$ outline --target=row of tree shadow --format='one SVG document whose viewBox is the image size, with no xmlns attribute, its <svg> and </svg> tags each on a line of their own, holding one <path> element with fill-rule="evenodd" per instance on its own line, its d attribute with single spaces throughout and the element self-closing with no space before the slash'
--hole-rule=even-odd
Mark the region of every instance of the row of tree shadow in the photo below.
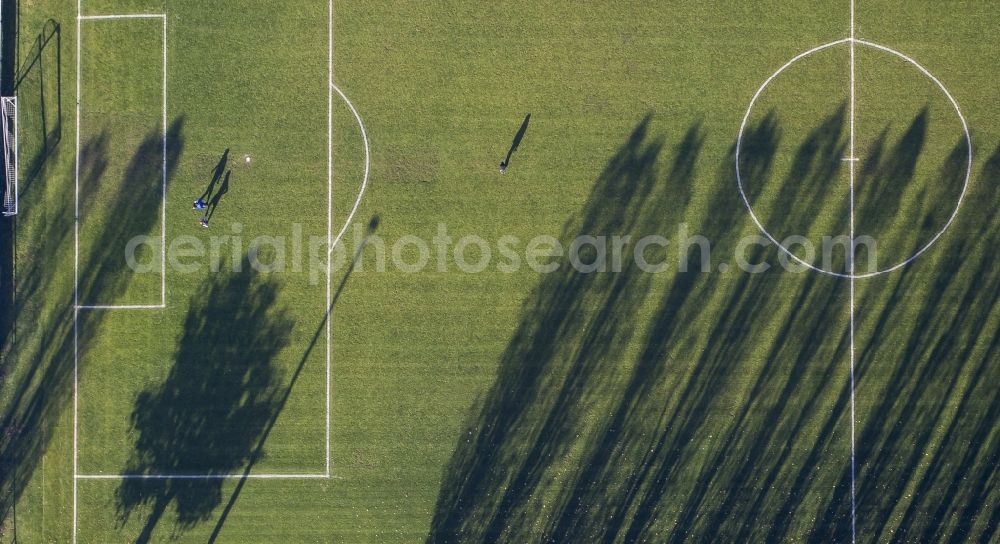
<svg viewBox="0 0 1000 544">
<path fill-rule="evenodd" d="M 497 382 L 476 411 L 446 473 L 429 541 L 656 541 L 693 539 L 772 540 L 797 537 L 818 541 L 847 540 L 850 523 L 850 475 L 844 448 L 850 394 L 843 372 L 848 346 L 844 329 L 830 326 L 846 304 L 846 283 L 811 274 L 791 280 L 780 273 L 732 276 L 676 272 L 664 280 L 644 273 L 629 259 L 621 274 L 580 274 L 568 266 L 544 277 L 524 307 L 521 323 L 502 358 Z M 996 262 L 987 249 L 1000 242 L 997 226 L 981 219 L 996 212 L 1000 149 L 988 161 L 956 227 L 961 234 L 937 249 L 948 256 L 933 283 L 915 267 L 888 278 L 859 310 L 870 333 L 857 352 L 859 381 L 883 388 L 858 431 L 859 531 L 902 541 L 953 538 L 995 539 L 997 530 L 995 479 L 1000 446 L 990 438 L 1000 407 L 988 388 L 995 380 L 999 334 L 989 318 L 1000 291 Z M 139 439 L 125 472 L 141 475 L 246 471 L 261 457 L 263 442 L 288 394 L 272 360 L 286 345 L 292 322 L 275 304 L 279 287 L 274 280 L 255 276 L 246 268 L 210 279 L 191 301 L 172 369 L 163 384 L 140 394 L 131 419 Z M 30 234 L 36 252 L 18 273 L 17 300 L 9 306 L 16 322 L 33 330 L 3 365 L 20 365 L 0 435 L 0 500 L 7 513 L 33 473 L 70 398 L 76 344 L 81 361 L 102 325 L 104 313 L 83 311 L 75 321 L 71 292 L 54 312 L 39 300 L 44 292 L 50 302 L 57 283 L 52 269 L 72 246 L 74 203 L 68 199 L 46 209 L 25 210 L 46 215 Z M 732 174 L 732 153 L 719 166 L 707 206 L 697 206 L 692 190 L 705 134 L 696 122 L 669 151 L 665 138 L 651 135 L 652 118 L 645 118 L 609 162 L 582 211 L 568 222 L 562 235 L 661 232 L 683 220 L 712 241 L 715 253 L 729 254 L 746 216 Z M 809 211 L 838 174 L 844 149 L 844 111 L 841 107 L 820 124 L 799 147 L 790 173 L 780 179 L 778 205 L 759 212 L 766 224 L 787 232 L 807 232 L 819 216 Z M 171 504 L 182 529 L 206 520 L 222 503 L 220 480 L 125 480 L 116 495 L 122 524 L 140 507 L 151 509 L 138 540 L 146 542 Z M 863 189 L 878 192 L 907 182 L 921 150 L 927 120 L 917 116 L 904 138 L 887 152 L 879 144 L 863 170 Z M 111 300 L 125 292 L 131 276 L 120 273 L 121 247 L 97 243 L 80 257 L 79 300 Z M 153 229 L 161 194 L 121 192 L 104 208 L 111 218 L 96 240 L 119 240 Z M 767 185 L 782 131 L 772 114 L 751 127 L 745 139 L 743 171 L 754 202 Z M 81 146 L 81 214 L 86 214 L 107 170 L 109 135 L 104 132 Z M 159 128 L 140 143 L 122 180 L 132 185 L 159 186 L 161 147 Z M 885 205 L 927 223 L 939 216 L 935 194 Z M 183 148 L 182 118 L 168 127 L 168 166 L 176 166 Z M 919 233 L 902 228 L 879 241 L 917 249 L 923 241 Z M 62 152 L 57 141 L 43 147 L 33 179 L 46 179 L 53 155 Z M 775 249 L 756 247 L 750 261 L 772 259 Z M 42 203 L 43 188 L 29 183 L 26 191 Z M 882 201 L 901 192 L 878 193 Z M 887 376 L 882 359 L 893 360 Z M 833 217 L 848 213 L 844 202 Z"/>
<path fill-rule="evenodd" d="M 13 330 L 14 276 L 14 248 L 15 220 L 0 216 L 0 358 L 4 353 L 4 348 L 9 348 L 8 342 Z M 18 20 L 16 16 L 10 16 L 10 8 L 17 4 L 15 0 L 1 0 L 0 11 L 9 15 L 0 21 L 0 95 L 10 96 L 15 86 L 14 81 L 17 53 L 17 31 Z M 0 189 L 0 202 L 6 197 L 6 184 L 1 184 Z M 4 365 L 0 364 L 0 380 L 6 374 Z"/>
<path fill-rule="evenodd" d="M 150 232 L 159 219 L 160 189 L 163 129 L 157 128 L 145 137 L 132 156 L 121 181 L 106 180 L 109 134 L 103 132 L 84 142 L 80 150 L 80 210 L 82 216 L 94 205 L 93 198 L 102 182 L 156 188 L 150 191 L 117 191 L 110 202 L 103 202 L 101 211 L 113 219 L 103 224 L 95 239 L 108 242 L 95 244 L 79 255 L 78 292 L 73 293 L 73 269 L 59 264 L 73 261 L 75 200 L 72 193 L 54 203 L 48 200 L 42 183 L 29 187 L 22 197 L 23 206 L 19 223 L 30 226 L 17 234 L 20 239 L 30 239 L 32 251 L 17 264 L 16 297 L 11 307 L 13 330 L 9 343 L 11 355 L 3 362 L 9 376 L 15 377 L 4 384 L 10 395 L 0 425 L 6 431 L 0 441 L 0 499 L 5 512 L 16 500 L 33 474 L 51 438 L 53 426 L 71 399 L 75 357 L 84 360 L 91 341 L 99 331 L 106 313 L 81 311 L 76 319 L 75 299 L 113 301 L 124 292 L 132 278 L 124 265 L 124 246 L 116 242 Z M 182 151 L 182 119 L 178 119 L 167 129 L 169 165 L 175 165 Z M 54 174 L 47 163 L 39 170 L 39 180 Z M 62 148 L 57 146 L 54 153 L 63 153 Z"/>
<path fill-rule="evenodd" d="M 293 321 L 277 303 L 280 287 L 276 278 L 257 274 L 246 259 L 238 269 L 213 275 L 191 299 L 170 372 L 163 382 L 139 393 L 130 421 L 137 437 L 134 451 L 122 472 L 135 477 L 123 481 L 115 496 L 120 520 L 123 526 L 138 509 L 146 516 L 136 542 L 148 542 L 170 505 L 176 512 L 175 530 L 185 530 L 205 520 L 222 504 L 221 479 L 157 479 L 156 475 L 198 474 L 223 475 L 249 468 L 264 456 L 263 444 L 292 388 L 280 389 L 283 379 L 273 361 L 287 344 Z M 30 235 L 41 240 L 33 257 L 18 273 L 16 316 L 25 342 L 11 347 L 15 355 L 5 362 L 25 369 L 12 384 L 12 399 L 3 415 L 0 445 L 2 499 L 6 517 L 35 471 L 52 435 L 59 414 L 70 406 L 75 361 L 78 356 L 81 377 L 87 373 L 88 348 L 101 332 L 106 311 L 78 311 L 74 332 L 73 292 L 49 315 L 53 287 L 59 284 L 51 267 L 73 247 L 73 201 L 67 201 Z M 80 256 L 78 299 L 112 301 L 125 292 L 132 277 L 123 267 L 124 251 L 121 242 L 136 234 L 151 232 L 159 218 L 160 191 L 117 192 L 113 202 L 100 204 L 113 220 L 103 224 L 95 239 L 102 241 Z M 106 177 L 110 136 L 105 131 L 82 144 L 80 156 L 80 207 L 82 217 L 95 205 L 93 198 Z M 162 161 L 162 132 L 154 129 L 137 147 L 121 183 L 127 186 L 159 187 Z M 169 180 L 183 150 L 183 120 L 179 118 L 167 129 Z M 315 343 L 315 338 L 290 383 L 295 381 Z M 27 206 L 25 214 L 40 213 Z"/>
<path fill-rule="evenodd" d="M 57 147 L 62 135 L 62 92 L 61 25 L 53 20 L 47 20 L 32 42 L 25 59 L 19 63 L 21 57 L 19 43 L 21 20 L 18 13 L 16 0 L 1 0 L 0 8 L 4 14 L 0 31 L 0 93 L 4 96 L 18 95 L 22 98 L 19 107 L 19 153 L 22 162 L 19 183 L 10 189 L 27 195 L 32 182 L 38 178 L 44 164 Z M 0 333 L 0 347 L 12 350 L 17 310 L 15 292 L 16 249 L 15 245 L 17 221 L 12 218 L 0 218 Z M 11 369 L 4 363 L 0 368 L 0 376 L 7 376 Z"/>
<path fill-rule="evenodd" d="M 776 268 L 764 274 L 699 273 L 697 249 L 688 272 L 672 271 L 657 279 L 627 262 L 620 274 L 583 274 L 564 263 L 558 272 L 544 276 L 523 307 L 520 323 L 503 355 L 494 385 L 474 409 L 444 475 L 428 542 L 496 542 L 851 541 L 851 499 L 848 281 L 817 274 L 789 275 Z M 1000 295 L 1000 270 L 990 248 L 1000 241 L 1000 224 L 990 220 L 1000 206 L 1000 148 L 987 161 L 954 229 L 934 250 L 947 257 L 928 268 L 914 266 L 874 282 L 859 301 L 858 389 L 866 395 L 857 433 L 857 531 L 862 540 L 933 541 L 951 539 L 991 541 L 997 538 L 997 460 L 1000 444 L 993 436 L 1000 406 L 988 387 L 998 379 L 998 328 L 992 316 Z M 692 195 L 704 134 L 695 122 L 669 151 L 663 137 L 653 135 L 649 116 L 638 125 L 596 181 L 584 209 L 564 226 L 564 243 L 583 235 L 671 233 L 681 221 L 713 242 L 713 254 L 731 255 L 747 214 L 736 190 L 732 153 L 721 162 L 706 199 Z M 832 203 L 832 213 L 816 213 L 817 203 L 840 174 L 846 147 L 845 111 L 841 106 L 798 143 L 789 173 L 773 180 L 774 158 L 783 134 L 774 113 L 753 124 L 744 137 L 740 166 L 753 203 L 764 189 L 778 195 L 775 205 L 756 211 L 764 223 L 782 232 L 807 232 L 826 217 L 848 217 L 848 201 Z M 876 191 L 885 207 L 912 177 L 927 123 L 922 111 L 888 152 L 883 144 L 865 163 L 859 187 L 864 196 Z M 919 198 L 899 198 L 895 210 L 919 225 L 940 221 L 940 194 L 930 189 Z M 884 228 L 878 242 L 914 252 L 926 242 L 926 228 Z M 942 169 L 942 184 L 957 181 L 950 165 L 968 150 L 959 146 Z M 752 247 L 750 262 L 774 261 L 775 248 Z"/>
</svg>

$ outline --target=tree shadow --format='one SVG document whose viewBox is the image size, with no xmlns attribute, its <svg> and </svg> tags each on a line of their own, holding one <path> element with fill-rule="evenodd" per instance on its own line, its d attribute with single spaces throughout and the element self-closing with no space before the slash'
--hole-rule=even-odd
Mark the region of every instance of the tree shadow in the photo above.
<svg viewBox="0 0 1000 544">
<path fill-rule="evenodd" d="M 1000 241 L 1000 227 L 982 218 L 994 218 L 1000 209 L 1000 147 L 985 164 L 952 228 L 958 233 L 941 239 L 939 264 L 930 278 L 921 276 L 912 266 L 902 269 L 892 287 L 890 301 L 874 319 L 874 333 L 860 351 L 859 372 L 862 383 L 875 379 L 884 384 L 858 430 L 858 524 L 859 530 L 879 541 L 905 542 L 958 541 L 990 542 L 997 538 L 1000 493 L 996 487 L 1000 446 L 990 437 L 1000 423 L 1000 404 L 991 385 L 1000 379 L 1000 327 L 990 319 L 1000 308 L 1000 271 L 994 249 Z M 942 200 L 933 194 L 912 201 L 900 212 L 926 223 L 938 215 Z M 943 184 L 961 183 L 967 148 L 963 140 L 945 160 Z M 845 506 L 831 502 L 816 523 L 815 542 L 825 541 L 834 531 L 832 520 Z M 908 241 L 914 251 L 926 242 L 906 231 L 897 233 L 898 241 Z M 957 154 L 960 168 L 948 169 Z M 846 471 L 841 476 L 842 486 L 851 478 Z"/>
<path fill-rule="evenodd" d="M 77 357 L 80 362 L 79 373 L 85 373 L 87 348 L 102 326 L 107 312 L 75 311 L 73 291 L 63 292 L 62 275 L 53 273 L 52 265 L 64 259 L 67 243 L 72 249 L 76 203 L 71 193 L 54 207 L 44 207 L 45 199 L 37 198 L 38 205 L 29 202 L 22 210 L 24 215 L 43 214 L 50 220 L 31 223 L 35 230 L 27 234 L 34 240 L 30 260 L 19 264 L 16 289 L 17 299 L 13 314 L 14 332 L 7 343 L 12 356 L 5 359 L 4 367 L 13 377 L 5 382 L 10 396 L 0 420 L 0 427 L 13 431 L 0 434 L 0 511 L 7 512 L 16 501 L 35 472 L 51 439 L 54 425 L 70 402 Z M 148 233 L 159 219 L 159 214 L 150 212 L 151 202 L 159 203 L 161 192 L 138 196 L 122 190 L 101 204 L 103 213 L 115 219 L 101 225 L 93 236 L 108 243 L 93 245 L 79 254 L 79 297 L 81 301 L 112 300 L 126 291 L 134 274 L 123 274 L 124 246 L 116 243 L 136 234 Z M 124 173 L 122 185 L 161 181 L 163 129 L 158 127 L 149 133 L 135 151 Z M 105 132 L 82 142 L 80 153 L 80 187 L 96 186 L 107 174 L 109 135 Z M 172 180 L 184 146 L 182 118 L 177 118 L 167 129 L 167 181 Z M 93 192 L 81 191 L 79 205 L 81 216 L 94 207 Z M 53 293 L 61 293 L 62 304 L 51 305 Z M 30 330 L 30 334 L 15 334 L 19 330 Z"/>
<path fill-rule="evenodd" d="M 523 308 L 524 316 L 501 360 L 498 380 L 480 405 L 447 469 L 428 542 L 511 540 L 512 522 L 524 515 L 524 502 L 534 494 L 549 463 L 565 453 L 580 417 L 579 404 L 607 379 L 601 363 L 628 341 L 633 327 L 628 318 L 641 305 L 650 275 L 638 273 L 631 258 L 622 273 L 582 273 L 560 258 L 556 272 L 545 275 Z M 655 213 L 650 203 L 662 198 L 685 198 L 691 185 L 680 183 L 671 191 L 662 190 L 656 164 L 664 146 L 663 137 L 649 135 L 652 114 L 641 121 L 611 159 L 594 184 L 584 209 L 567 222 L 560 238 L 566 246 L 579 235 L 641 232 L 643 223 L 664 217 L 661 209 Z M 682 160 L 693 167 L 702 139 L 699 127 L 692 126 Z M 593 254 L 581 260 L 592 263 Z"/>
<path fill-rule="evenodd" d="M 152 507 L 137 542 L 146 542 L 171 503 L 176 511 L 178 528 L 183 530 L 207 519 L 222 500 L 220 476 L 235 473 L 264 452 L 254 452 L 268 424 L 274 420 L 281 403 L 281 376 L 273 361 L 288 344 L 293 322 L 284 308 L 277 307 L 280 286 L 273 277 L 256 274 L 244 258 L 241 271 L 222 273 L 207 281 L 192 298 L 171 371 L 162 384 L 139 393 L 131 417 L 131 426 L 138 436 L 135 449 L 123 472 L 131 477 L 121 482 L 116 494 L 119 517 L 123 525 L 138 507 Z M 216 479 L 155 479 L 162 475 L 205 475 Z"/>
<path fill-rule="evenodd" d="M 843 102 L 829 114 L 799 142 L 792 157 L 790 168 L 784 176 L 762 175 L 753 176 L 755 165 L 763 161 L 770 162 L 774 158 L 756 152 L 752 143 L 744 142 L 745 151 L 741 158 L 741 172 L 749 171 L 751 175 L 743 175 L 757 181 L 742 181 L 748 199 L 765 228 L 781 243 L 796 235 L 808 239 L 817 247 L 821 244 L 820 236 L 811 231 L 820 216 L 832 219 L 821 228 L 824 235 L 849 234 L 849 201 L 830 197 L 831 188 L 837 184 L 844 168 L 843 158 L 848 150 L 847 125 L 847 105 Z M 809 256 L 804 249 L 794 245 L 788 249 L 803 261 L 818 267 L 829 266 L 833 263 L 820 263 L 821 255 Z M 767 129 L 777 123 L 777 117 L 772 111 L 758 125 L 758 130 Z M 764 195 L 776 196 L 770 208 L 764 208 Z M 840 273 L 846 270 L 846 260 L 841 260 L 840 267 L 833 270 Z"/>
<path fill-rule="evenodd" d="M 209 544 L 215 542 L 219 536 L 249 477 L 256 464 L 263 456 L 263 449 L 267 439 L 277 420 L 278 415 L 282 412 L 295 386 L 321 335 L 324 330 L 336 304 L 347 285 L 350 278 L 354 271 L 366 245 L 379 226 L 380 217 L 377 213 L 370 220 L 365 238 L 356 250 L 348 269 L 333 295 L 330 304 L 325 313 L 297 366 L 283 393 L 277 401 L 271 417 L 262 432 L 253 451 L 249 456 L 239 480 L 217 521 L 215 526 L 208 540 Z"/>
<path fill-rule="evenodd" d="M 929 108 L 925 105 L 889 150 L 885 149 L 890 129 L 886 126 L 873 145 L 872 150 L 864 160 L 856 178 L 855 191 L 856 236 L 871 236 L 882 249 L 874 254 L 863 253 L 858 255 L 856 270 L 872 272 L 895 264 L 906 259 L 909 255 L 896 255 L 887 243 L 894 234 L 890 230 L 893 222 L 898 216 L 917 173 L 917 164 L 926 143 L 929 124 Z M 912 231 L 918 234 L 924 227 L 919 224 Z M 904 242 L 896 241 L 897 246 L 902 242 L 908 250 L 910 244 L 908 240 Z M 944 168 L 951 168 L 945 163 Z"/>
<path fill-rule="evenodd" d="M 125 258 L 125 247 L 129 240 L 138 235 L 148 235 L 160 220 L 165 188 L 163 181 L 172 177 L 182 147 L 176 143 L 167 146 L 167 172 L 163 172 L 163 134 L 155 129 L 143 139 L 126 167 L 122 185 L 113 198 L 112 206 L 101 210 L 108 218 L 86 260 L 88 267 L 81 267 L 79 277 L 80 300 L 82 304 L 94 304 L 111 303 L 124 294 L 135 273 L 128 268 Z M 103 168 L 107 165 L 95 157 L 92 173 L 87 164 L 90 160 L 82 159 L 79 198 L 82 218 L 97 198 L 103 179 Z M 179 142 L 183 126 L 183 118 L 177 118 L 166 131 L 167 142 Z"/>
<path fill-rule="evenodd" d="M 494 386 L 472 410 L 445 474 L 427 542 L 625 542 L 849 540 L 851 494 L 847 434 L 851 395 L 844 371 L 850 352 L 846 324 L 849 282 L 814 273 L 790 274 L 776 268 L 761 274 L 699 273 L 702 248 L 687 253 L 688 271 L 670 271 L 655 280 L 626 264 L 619 274 L 580 274 L 561 261 L 559 271 L 544 276 L 523 307 L 520 323 L 501 359 Z M 954 439 L 939 456 L 931 485 L 949 481 L 948 505 L 937 505 L 940 519 L 960 511 L 971 532 L 941 532 L 921 516 L 937 494 L 930 492 L 915 505 L 904 541 L 969 534 L 985 541 L 995 534 L 1000 516 L 989 510 L 1000 452 L 987 437 L 996 424 L 1000 403 L 985 395 L 987 380 L 958 379 L 965 373 L 985 376 L 999 340 L 995 329 L 983 329 L 998 304 L 1000 276 L 983 240 L 974 246 L 950 245 L 955 254 L 936 286 L 909 268 L 885 280 L 888 296 L 878 314 L 858 312 L 877 329 L 868 342 L 900 347 L 903 361 L 876 379 L 889 389 L 879 396 L 859 433 L 859 506 L 859 527 L 874 535 L 889 523 L 908 485 L 919 475 L 924 451 L 911 446 L 927 442 L 966 382 L 969 414 L 950 426 Z M 667 154 L 662 139 L 649 138 L 649 118 L 637 127 L 594 185 L 584 208 L 563 228 L 563 242 L 582 234 L 660 233 L 682 221 L 712 242 L 711 252 L 731 255 L 744 231 L 745 209 L 736 189 L 732 150 L 719 166 L 716 181 L 691 198 L 703 134 L 694 123 Z M 773 179 L 772 164 L 782 133 L 776 115 L 768 115 L 746 130 L 741 168 L 754 202 L 765 183 L 775 198 L 755 209 L 764 223 L 793 232 L 808 232 L 825 219 L 814 208 L 842 166 L 845 114 L 838 107 L 794 149 L 791 172 Z M 876 168 L 913 163 L 923 120 L 917 115 L 899 146 L 877 146 Z M 907 312 L 907 292 L 928 289 L 945 293 L 923 299 L 906 327 L 881 319 Z M 932 210 L 932 195 L 898 202 L 898 213 L 921 222 Z M 873 355 L 864 342 L 859 347 L 858 379 L 867 381 Z M 751 248 L 749 262 L 772 263 L 778 254 L 773 246 Z M 944 303 L 948 309 L 974 308 L 941 323 L 934 317 Z M 888 239 L 913 246 L 913 237 L 892 230 Z M 899 414 L 924 414 L 898 430 Z M 958 470 L 977 474 L 976 484 L 964 484 Z M 846 200 L 829 206 L 830 213 L 848 213 Z M 958 338 L 987 338 L 987 345 L 958 342 Z M 975 210 L 960 229 L 973 229 Z M 960 267 L 959 282 L 946 271 Z M 949 466 L 953 459 L 966 459 L 964 466 Z M 846 266 L 846 251 L 833 265 Z M 980 199 L 999 205 L 993 193 Z"/>
</svg>

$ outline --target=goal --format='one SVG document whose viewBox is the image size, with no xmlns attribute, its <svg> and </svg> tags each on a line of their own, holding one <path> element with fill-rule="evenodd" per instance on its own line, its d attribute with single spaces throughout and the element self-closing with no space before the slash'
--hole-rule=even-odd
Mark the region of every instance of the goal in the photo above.
<svg viewBox="0 0 1000 544">
<path fill-rule="evenodd" d="M 4 183 L 2 214 L 6 216 L 12 216 L 18 214 L 18 140 L 17 101 L 16 97 L 0 97 L 0 116 L 2 120 L 0 128 L 3 134 L 3 161 Z"/>
</svg>

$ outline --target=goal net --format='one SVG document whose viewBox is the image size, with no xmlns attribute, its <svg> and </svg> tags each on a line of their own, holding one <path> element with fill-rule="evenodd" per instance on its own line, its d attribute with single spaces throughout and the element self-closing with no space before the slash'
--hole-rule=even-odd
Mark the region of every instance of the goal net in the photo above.
<svg viewBox="0 0 1000 544">
<path fill-rule="evenodd" d="M 2 213 L 6 216 L 16 215 L 18 211 L 18 178 L 17 103 L 16 97 L 0 97 L 0 116 L 2 116 L 2 130 L 4 186 Z"/>
</svg>

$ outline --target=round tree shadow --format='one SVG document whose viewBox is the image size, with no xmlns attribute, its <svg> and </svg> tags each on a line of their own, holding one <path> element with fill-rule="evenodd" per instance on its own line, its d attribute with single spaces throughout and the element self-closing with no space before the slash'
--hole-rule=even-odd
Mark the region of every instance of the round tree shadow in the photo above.
<svg viewBox="0 0 1000 544">
<path fill-rule="evenodd" d="M 119 522 L 124 525 L 139 507 L 152 508 L 137 542 L 146 542 L 171 503 L 176 511 L 178 528 L 185 529 L 205 520 L 222 501 L 220 476 L 236 473 L 251 460 L 267 425 L 279 408 L 281 379 L 273 360 L 287 346 L 293 322 L 276 303 L 280 287 L 274 279 L 254 273 L 244 260 L 242 271 L 221 274 L 205 283 L 192 299 L 171 371 L 162 384 L 139 393 L 131 417 L 131 425 L 138 437 L 135 448 L 124 472 L 130 476 L 123 480 L 116 493 Z M 162 478 L 166 475 L 182 475 L 190 478 Z"/>
</svg>

